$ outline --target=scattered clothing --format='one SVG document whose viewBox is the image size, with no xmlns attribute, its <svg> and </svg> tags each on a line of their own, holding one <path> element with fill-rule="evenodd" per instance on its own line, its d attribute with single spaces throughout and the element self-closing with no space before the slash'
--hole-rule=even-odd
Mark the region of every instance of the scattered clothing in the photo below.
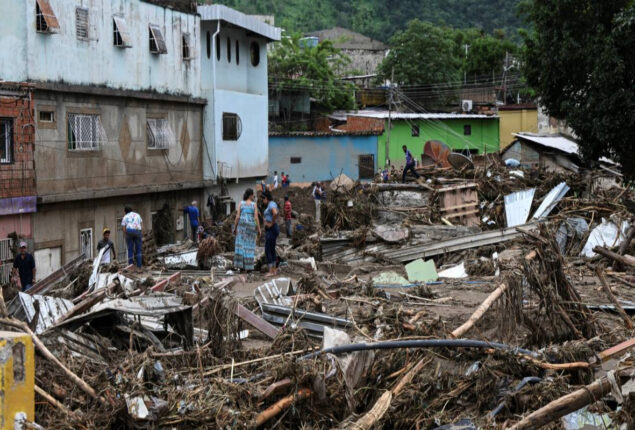
<svg viewBox="0 0 635 430">
<path fill-rule="evenodd" d="M 114 244 L 111 240 L 107 240 L 102 238 L 98 243 L 97 246 L 97 252 L 101 251 L 101 249 L 106 248 L 102 257 L 100 264 L 110 264 L 111 262 L 111 255 L 114 250 Z"/>
<path fill-rule="evenodd" d="M 33 283 L 33 272 L 35 268 L 35 261 L 33 256 L 29 253 L 25 253 L 24 255 L 20 253 L 15 258 L 12 266 L 18 270 L 20 280 L 22 288 L 22 291 L 26 291 L 32 287 Z"/>
<path fill-rule="evenodd" d="M 279 225 L 274 223 L 271 227 L 265 227 L 265 252 L 267 264 L 270 269 L 276 267 L 277 258 L 276 251 L 276 244 L 279 233 Z"/>
<path fill-rule="evenodd" d="M 234 268 L 250 271 L 254 270 L 255 258 L 255 251 L 257 235 L 257 230 L 255 218 L 255 203 L 243 201 L 239 207 L 240 215 L 236 233 L 234 259 Z"/>
</svg>

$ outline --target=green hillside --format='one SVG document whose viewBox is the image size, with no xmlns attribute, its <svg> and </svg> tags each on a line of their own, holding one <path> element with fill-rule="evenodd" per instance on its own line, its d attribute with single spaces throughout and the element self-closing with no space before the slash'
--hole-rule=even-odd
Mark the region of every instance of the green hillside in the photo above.
<svg viewBox="0 0 635 430">
<path fill-rule="evenodd" d="M 471 27 L 480 28 L 489 33 L 496 29 L 504 29 L 508 36 L 515 37 L 516 29 L 523 26 L 516 13 L 516 6 L 523 0 L 299 0 L 215 0 L 214 3 L 223 4 L 249 14 L 275 15 L 276 24 L 290 31 L 308 32 L 338 26 L 348 28 L 378 40 L 387 41 L 398 30 L 405 28 L 407 22 L 415 18 L 439 25 L 446 25 L 458 28 L 466 28 Z"/>
</svg>

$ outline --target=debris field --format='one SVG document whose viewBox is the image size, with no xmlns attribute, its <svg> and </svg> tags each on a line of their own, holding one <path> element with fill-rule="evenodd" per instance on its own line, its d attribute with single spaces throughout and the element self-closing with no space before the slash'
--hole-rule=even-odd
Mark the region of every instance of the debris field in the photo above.
<svg viewBox="0 0 635 430">
<path fill-rule="evenodd" d="M 460 169 L 429 167 L 418 170 L 422 177 L 407 183 L 387 182 L 357 183 L 341 175 L 329 183 L 320 225 L 315 225 L 311 189 L 293 188 L 294 217 L 292 238 L 280 233 L 278 277 L 266 278 L 263 256 L 251 274 L 233 270 L 233 213 L 223 221 L 205 224 L 209 237 L 198 244 L 187 242 L 155 248 L 151 241 L 143 249 L 148 258 L 141 271 L 115 264 L 104 266 L 78 258 L 23 293 L 6 286 L 0 306 L 2 330 L 30 333 L 36 348 L 36 423 L 48 429 L 181 429 L 198 428 L 363 429 L 380 428 L 429 429 L 512 428 L 635 428 L 635 251 L 633 243 L 633 187 L 622 183 L 620 173 L 597 170 L 569 173 L 507 168 L 497 156 L 487 155 Z M 273 191 L 279 206 L 288 189 Z"/>
</svg>

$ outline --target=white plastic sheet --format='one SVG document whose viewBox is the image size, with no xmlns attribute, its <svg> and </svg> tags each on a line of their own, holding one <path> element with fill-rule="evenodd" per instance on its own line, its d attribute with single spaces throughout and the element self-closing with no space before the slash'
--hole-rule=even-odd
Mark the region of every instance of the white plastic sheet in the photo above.
<svg viewBox="0 0 635 430">
<path fill-rule="evenodd" d="M 619 246 L 625 238 L 626 233 L 630 225 L 625 221 L 622 222 L 621 227 L 618 227 L 614 222 L 602 218 L 601 224 L 593 229 L 590 234 L 587 242 L 581 251 L 581 255 L 590 258 L 595 256 L 597 254 L 592 249 L 597 246 L 610 247 Z"/>
</svg>

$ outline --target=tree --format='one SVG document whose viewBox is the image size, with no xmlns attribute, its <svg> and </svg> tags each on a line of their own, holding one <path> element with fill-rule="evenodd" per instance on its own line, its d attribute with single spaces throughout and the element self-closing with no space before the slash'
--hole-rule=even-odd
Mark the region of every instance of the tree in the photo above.
<svg viewBox="0 0 635 430">
<path fill-rule="evenodd" d="M 379 79 L 390 79 L 394 69 L 394 82 L 403 85 L 415 85 L 451 81 L 456 81 L 459 77 L 460 61 L 455 54 L 455 44 L 452 38 L 452 30 L 435 26 L 432 24 L 414 19 L 408 23 L 406 30 L 396 33 L 390 40 L 391 49 L 388 55 L 378 68 Z"/>
<path fill-rule="evenodd" d="M 331 41 L 324 41 L 315 46 L 310 46 L 302 41 L 298 33 L 280 40 L 269 52 L 268 65 L 269 84 L 272 89 L 281 93 L 294 94 L 301 92 L 308 92 L 309 97 L 313 98 L 322 109 L 329 112 L 338 109 L 354 109 L 354 87 L 350 84 L 340 81 L 336 74 L 336 70 L 348 64 L 350 60 L 332 45 Z"/>
<path fill-rule="evenodd" d="M 525 35 L 526 51 L 524 57 L 524 70 L 529 84 L 536 90 L 541 103 L 549 114 L 565 121 L 573 130 L 579 140 L 581 154 L 589 163 L 604 155 L 622 164 L 622 172 L 630 179 L 635 178 L 635 165 L 633 153 L 633 143 L 635 139 L 635 56 L 632 51 L 635 44 L 635 6 L 632 0 L 531 0 L 523 7 L 523 12 L 534 28 Z"/>
</svg>

